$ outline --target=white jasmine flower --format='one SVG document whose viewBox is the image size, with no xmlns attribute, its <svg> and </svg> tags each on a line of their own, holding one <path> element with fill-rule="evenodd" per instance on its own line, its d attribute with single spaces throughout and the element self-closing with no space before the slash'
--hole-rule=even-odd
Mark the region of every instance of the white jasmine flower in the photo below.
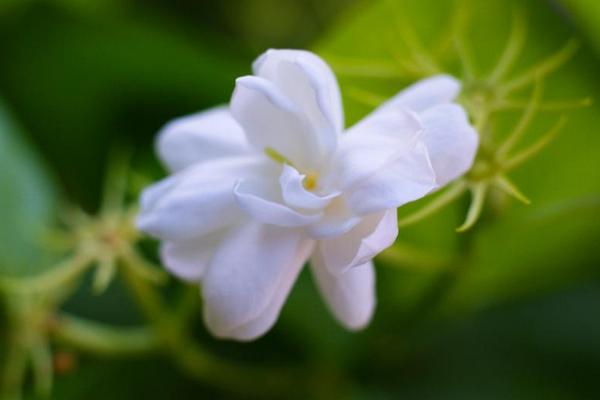
<svg viewBox="0 0 600 400">
<path fill-rule="evenodd" d="M 161 256 L 166 268 L 182 279 L 200 283 L 204 299 L 204 317 L 209 330 L 218 337 L 249 340 L 264 334 L 274 323 L 303 265 L 309 260 L 314 278 L 327 304 L 337 319 L 350 330 L 364 327 L 370 319 L 375 305 L 373 257 L 393 243 L 397 235 L 396 208 L 423 196 L 465 172 L 472 164 L 478 140 L 462 108 L 452 102 L 459 92 L 459 83 L 451 77 L 439 76 L 420 82 L 401 93 L 345 132 L 340 92 L 334 75 L 324 61 L 310 52 L 291 50 L 269 50 L 254 62 L 254 75 L 238 78 L 230 104 L 174 121 L 165 127 L 157 140 L 157 152 L 173 175 L 147 189 L 142 196 L 138 227 L 162 241 Z"/>
</svg>

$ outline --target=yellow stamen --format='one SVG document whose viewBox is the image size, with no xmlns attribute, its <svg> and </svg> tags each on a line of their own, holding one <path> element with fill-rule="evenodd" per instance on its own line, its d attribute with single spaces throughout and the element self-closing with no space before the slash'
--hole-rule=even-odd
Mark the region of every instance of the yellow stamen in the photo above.
<svg viewBox="0 0 600 400">
<path fill-rule="evenodd" d="M 309 172 L 311 173 L 307 173 L 305 178 L 304 179 L 303 184 L 306 190 L 311 191 L 315 189 L 317 185 L 318 177 L 318 173 L 314 172 Z"/>
</svg>

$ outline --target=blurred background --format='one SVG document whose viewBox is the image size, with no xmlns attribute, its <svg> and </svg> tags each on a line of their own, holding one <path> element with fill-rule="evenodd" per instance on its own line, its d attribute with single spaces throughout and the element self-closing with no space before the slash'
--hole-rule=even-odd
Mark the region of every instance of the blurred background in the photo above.
<svg viewBox="0 0 600 400">
<path fill-rule="evenodd" d="M 600 95 L 600 2 L 593 0 L 491 0 L 487 1 L 405 0 L 0 0 L 0 274 L 26 277 L 41 272 L 48 262 L 30 233 L 44 221 L 54 221 L 59 204 L 69 201 L 92 213 L 98 206 L 111 150 L 121 148 L 133 153 L 132 171 L 150 182 L 165 175 L 152 150 L 155 133 L 170 119 L 229 101 L 235 78 L 250 73 L 251 60 L 268 48 L 309 48 L 327 59 L 339 75 L 349 124 L 373 109 L 369 102 L 398 92 L 421 74 L 406 75 L 397 65 L 411 56 L 411 47 L 395 28 L 408 25 L 426 50 L 444 46 L 444 33 L 458 11 L 467 11 L 465 42 L 469 44 L 475 70 L 482 76 L 494 66 L 512 32 L 515 9 L 524 10 L 528 35 L 513 72 L 515 76 L 561 48 L 573 37 L 581 43 L 574 57 L 546 80 L 545 99 L 554 103 Z M 555 141 L 535 158 L 510 175 L 533 202 L 529 207 L 498 195 L 491 197 L 481 220 L 470 233 L 456 234 L 469 202 L 466 197 L 419 224 L 402 230 L 393 255 L 378 260 L 378 308 L 372 324 L 362 333 L 347 333 L 332 320 L 307 274 L 303 274 L 273 331 L 254 343 L 241 344 L 211 339 L 197 319 L 196 340 L 211 353 L 237 363 L 297 370 L 299 385 L 285 393 L 240 394 L 234 377 L 225 385 L 191 378 L 162 356 L 144 356 L 120 359 L 87 356 L 69 348 L 56 348 L 70 356 L 69 368 L 58 370 L 52 399 L 279 398 L 414 399 L 589 399 L 600 398 L 600 107 L 596 102 L 586 107 L 548 107 L 529 128 L 527 140 L 532 141 L 565 112 L 570 119 Z M 126 327 L 142 320 L 134 302 L 117 279 L 102 296 L 91 295 L 89 281 L 64 305 L 66 310 L 91 319 Z M 518 110 L 493 120 L 498 132 L 505 132 L 519 116 Z M 463 78 L 465 71 L 449 55 L 446 70 Z M 424 204 L 427 200 L 406 209 L 406 214 Z M 526 90 L 515 99 L 528 99 Z"/>
</svg>

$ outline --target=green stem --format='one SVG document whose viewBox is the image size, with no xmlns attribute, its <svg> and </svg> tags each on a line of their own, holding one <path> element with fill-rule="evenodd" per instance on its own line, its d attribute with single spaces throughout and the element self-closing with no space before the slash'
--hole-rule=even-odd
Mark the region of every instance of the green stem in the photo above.
<svg viewBox="0 0 600 400">
<path fill-rule="evenodd" d="M 80 253 L 52 268 L 47 272 L 32 278 L 0 278 L 0 289 L 9 292 L 17 292 L 26 293 L 51 291 L 53 289 L 58 288 L 71 282 L 81 275 L 90 265 L 93 259 L 92 255 Z"/>
<path fill-rule="evenodd" d="M 499 159 L 504 159 L 519 141 L 532 121 L 536 113 L 537 109 L 542 93 L 543 88 L 541 80 L 537 80 L 529 103 L 517 125 L 502 145 L 498 149 L 496 154 Z"/>
<path fill-rule="evenodd" d="M 502 91 L 504 95 L 518 90 L 539 79 L 544 77 L 556 70 L 572 57 L 579 47 L 579 42 L 575 38 L 566 43 L 566 45 L 554 54 L 539 63 L 519 76 L 508 82 L 503 84 Z"/>
<path fill-rule="evenodd" d="M 430 53 L 425 46 L 424 46 L 411 26 L 404 18 L 405 14 L 404 10 L 400 9 L 397 2 L 393 0 L 388 0 L 388 4 L 393 16 L 396 16 L 393 21 L 395 30 L 401 40 L 407 48 L 414 61 L 426 75 L 431 75 L 439 73 L 440 69 Z"/>
<path fill-rule="evenodd" d="M 467 183 L 463 180 L 459 180 L 446 189 L 443 193 L 434 199 L 418 211 L 403 218 L 398 221 L 398 227 L 406 227 L 422 220 L 438 211 L 456 199 L 466 191 L 467 187 Z"/>
<path fill-rule="evenodd" d="M 566 122 L 566 117 L 562 116 L 559 120 L 550 130 L 534 143 L 525 149 L 519 152 L 510 159 L 503 162 L 504 171 L 507 172 L 514 169 L 523 163 L 536 155 L 552 141 Z"/>
<path fill-rule="evenodd" d="M 65 314 L 60 314 L 53 322 L 51 331 L 54 339 L 60 343 L 95 355 L 113 357 L 145 354 L 155 352 L 159 347 L 159 339 L 149 327 L 137 327 L 125 328 L 115 327 Z"/>
<path fill-rule="evenodd" d="M 496 84 L 508 73 L 515 63 L 522 50 L 526 35 L 526 24 L 524 12 L 520 9 L 517 9 L 513 18 L 513 25 L 508 42 L 496 66 L 490 75 L 488 82 Z"/>
<path fill-rule="evenodd" d="M 7 400 L 20 400 L 22 397 L 22 388 L 24 383 L 27 366 L 27 355 L 24 347 L 18 337 L 10 335 L 6 352 L 6 356 L 2 364 L 2 376 L 0 382 L 0 399 Z"/>
<path fill-rule="evenodd" d="M 570 99 L 559 101 L 551 101 L 541 102 L 536 109 L 540 112 L 555 112 L 589 107 L 593 102 L 592 97 L 583 97 L 585 98 L 574 99 Z M 527 108 L 529 102 L 518 99 L 513 100 L 509 99 L 504 99 L 496 102 L 493 106 L 493 111 L 512 110 L 517 110 Z"/>
<path fill-rule="evenodd" d="M 165 271 L 154 265 L 149 262 L 143 257 L 131 246 L 127 246 L 120 250 L 120 255 L 124 262 L 135 275 L 157 285 L 162 285 L 166 283 L 168 279 L 168 276 Z"/>
<path fill-rule="evenodd" d="M 457 54 L 463 70 L 464 78 L 467 81 L 472 81 L 476 75 L 476 70 L 474 58 L 469 50 L 462 32 L 457 32 L 453 38 L 455 50 Z"/>
<path fill-rule="evenodd" d="M 29 344 L 29 354 L 31 362 L 34 381 L 34 389 L 38 397 L 44 398 L 48 398 L 51 393 L 53 382 L 53 375 L 52 354 L 47 340 L 36 332 L 32 332 L 32 337 Z"/>
</svg>

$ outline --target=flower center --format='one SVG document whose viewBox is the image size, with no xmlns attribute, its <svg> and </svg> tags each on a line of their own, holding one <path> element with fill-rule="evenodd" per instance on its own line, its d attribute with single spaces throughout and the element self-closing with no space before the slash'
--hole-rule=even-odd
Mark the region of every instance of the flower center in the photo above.
<svg viewBox="0 0 600 400">
<path fill-rule="evenodd" d="M 303 181 L 303 185 L 305 189 L 309 191 L 313 191 L 317 186 L 319 176 L 317 172 L 313 171 L 309 171 L 306 175 Z"/>
<path fill-rule="evenodd" d="M 276 150 L 270 147 L 265 147 L 264 150 L 265 154 L 272 160 L 280 164 L 286 164 L 292 167 L 297 169 L 289 159 L 280 153 Z M 309 191 L 313 191 L 317 186 L 319 177 L 319 173 L 316 171 L 311 170 L 311 171 L 306 172 L 305 177 L 303 181 L 303 185 L 305 189 Z"/>
</svg>

